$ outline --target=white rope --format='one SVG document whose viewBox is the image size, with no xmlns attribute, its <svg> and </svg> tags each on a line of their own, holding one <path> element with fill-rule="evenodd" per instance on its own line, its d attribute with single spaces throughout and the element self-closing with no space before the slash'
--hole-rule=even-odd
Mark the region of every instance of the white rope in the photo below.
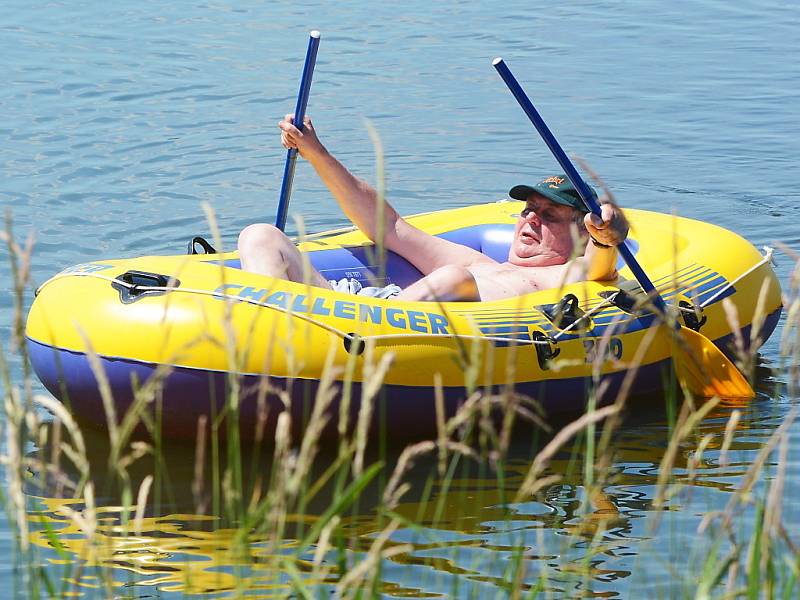
<svg viewBox="0 0 800 600">
<path fill-rule="evenodd" d="M 709 304 L 745 277 L 765 264 L 772 261 L 774 250 L 771 246 L 763 246 L 764 256 L 761 260 L 736 278 L 724 286 L 709 298 L 699 305 L 700 308 L 703 308 Z"/>
<path fill-rule="evenodd" d="M 550 344 L 545 340 L 527 340 L 514 338 L 457 334 L 418 334 L 390 334 L 370 336 L 363 336 L 346 332 L 311 317 L 274 304 L 268 304 L 252 298 L 244 298 L 230 294 L 207 290 L 181 287 L 157 286 L 146 286 L 129 283 L 119 279 L 95 273 L 73 273 L 62 273 L 51 278 L 39 287 L 39 291 L 55 280 L 68 277 L 92 277 L 121 285 L 129 289 L 135 288 L 143 292 L 154 291 L 169 293 L 189 293 L 246 303 L 274 310 L 287 315 L 295 317 L 317 326 L 338 336 L 343 339 L 378 340 L 382 340 L 419 338 L 468 339 L 504 342 L 513 342 L 521 344 Z"/>
<path fill-rule="evenodd" d="M 243 302 L 269 309 L 297 318 L 319 327 L 344 339 L 353 339 L 356 335 L 341 330 L 319 320 L 277 305 L 265 303 L 255 299 L 201 289 L 163 286 L 144 286 L 129 283 L 119 279 L 95 273 L 79 273 L 74 272 L 55 275 L 39 287 L 39 291 L 55 280 L 68 277 L 92 277 L 121 285 L 130 289 L 136 288 L 144 292 L 149 291 L 190 293 L 239 302 Z M 422 337 L 427 338 L 477 340 L 520 344 L 521 345 L 547 345 L 558 342 L 559 338 L 578 327 L 584 319 L 588 319 L 605 307 L 614 304 L 608 298 L 585 313 L 581 317 L 546 340 L 522 339 L 506 337 L 432 333 L 428 334 L 387 334 L 357 337 L 362 340 L 384 341 L 410 339 Z M 765 245 L 763 249 L 765 253 L 763 259 L 724 286 L 698 306 L 703 308 L 726 291 L 758 268 L 772 260 L 774 249 Z M 680 308 L 681 311 L 694 312 L 692 308 Z"/>
<path fill-rule="evenodd" d="M 573 329 L 576 328 L 583 319 L 588 319 L 602 308 L 614 304 L 609 299 L 605 298 L 602 302 L 585 313 L 568 326 L 562 329 L 550 338 L 554 341 L 557 341 L 561 336 Z"/>
<path fill-rule="evenodd" d="M 379 341 L 396 339 L 421 338 L 427 339 L 432 338 L 473 340 L 484 341 L 505 342 L 523 345 L 549 345 L 551 342 L 545 339 L 536 340 L 532 339 L 509 338 L 505 337 L 487 336 L 459 334 L 421 334 L 385 334 L 370 336 L 357 336 L 361 340 L 374 340 Z"/>
<path fill-rule="evenodd" d="M 351 338 L 350 334 L 342 331 L 325 323 L 277 305 L 269 304 L 250 298 L 244 298 L 220 292 L 192 288 L 161 286 L 146 286 L 129 283 L 119 279 L 95 273 L 63 273 L 55 276 L 44 283 L 39 289 L 40 290 L 56 279 L 75 276 L 84 277 L 93 277 L 121 285 L 129 289 L 135 288 L 144 292 L 150 291 L 190 293 L 252 304 L 277 311 L 303 320 L 320 327 L 343 338 Z"/>
</svg>

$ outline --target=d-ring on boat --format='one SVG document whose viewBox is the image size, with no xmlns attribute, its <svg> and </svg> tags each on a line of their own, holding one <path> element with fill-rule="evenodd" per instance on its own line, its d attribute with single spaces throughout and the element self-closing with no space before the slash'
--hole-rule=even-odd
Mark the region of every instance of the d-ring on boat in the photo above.
<svg viewBox="0 0 800 600">
<path fill-rule="evenodd" d="M 602 399 L 610 401 L 634 361 L 640 363 L 632 388 L 637 395 L 661 389 L 663 370 L 671 366 L 673 346 L 669 335 L 648 335 L 661 321 L 640 301 L 629 270 L 620 262 L 618 281 L 579 283 L 499 301 L 484 302 L 416 303 L 348 295 L 241 271 L 237 253 L 217 254 L 202 241 L 207 253 L 94 261 L 67 268 L 40 286 L 27 321 L 27 338 L 33 367 L 48 390 L 85 421 L 106 425 L 106 416 L 92 363 L 95 355 L 107 378 L 119 420 L 134 400 L 133 383 L 140 385 L 160 370 L 168 370 L 159 399 L 159 416 L 164 435 L 193 436 L 200 416 L 218 416 L 233 378 L 241 384 L 240 415 L 243 424 L 256 421 L 258 384 L 264 381 L 291 394 L 290 408 L 300 422 L 327 366 L 345 367 L 351 353 L 355 358 L 355 400 L 364 380 L 365 345 L 372 344 L 375 361 L 390 351 L 395 357 L 385 379 L 382 414 L 391 430 L 420 433 L 435 428 L 434 377 L 441 376 L 447 410 L 452 413 L 464 399 L 465 363 L 473 355 L 491 356 L 478 371 L 477 385 L 489 388 L 506 385 L 512 372 L 515 389 L 538 400 L 551 413 L 581 410 L 596 367 L 608 385 Z M 641 210 L 626 210 L 631 224 L 630 246 L 665 300 L 680 311 L 682 326 L 699 331 L 728 353 L 736 335 L 757 346 L 773 332 L 781 311 L 781 291 L 767 252 L 763 255 L 741 237 L 715 225 Z M 389 253 L 382 268 L 373 245 L 357 230 L 321 233 L 298 246 L 326 279 L 356 278 L 366 285 L 408 285 L 422 275 L 400 256 Z M 408 220 L 421 229 L 476 249 L 497 260 L 505 261 L 521 202 L 503 201 L 413 216 Z M 276 393 L 267 394 L 270 426 L 286 406 Z M 722 301 L 732 302 L 738 314 L 740 331 L 732 331 Z"/>
</svg>

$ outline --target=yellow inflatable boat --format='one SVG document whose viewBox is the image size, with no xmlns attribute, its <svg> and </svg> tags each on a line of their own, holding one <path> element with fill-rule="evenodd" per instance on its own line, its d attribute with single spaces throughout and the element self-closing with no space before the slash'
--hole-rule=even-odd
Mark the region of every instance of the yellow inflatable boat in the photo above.
<svg viewBox="0 0 800 600">
<path fill-rule="evenodd" d="M 647 394 L 663 387 L 663 371 L 672 362 L 669 335 L 647 336 L 658 320 L 640 301 L 631 273 L 620 263 L 620 279 L 608 283 L 585 282 L 500 301 L 472 303 L 415 303 L 350 295 L 243 272 L 235 253 L 219 254 L 198 238 L 189 249 L 202 245 L 207 253 L 93 261 L 68 268 L 41 285 L 27 319 L 27 336 L 33 367 L 45 386 L 83 419 L 106 424 L 106 414 L 95 371 L 102 366 L 119 420 L 134 400 L 134 391 L 158 371 L 165 373 L 158 414 L 165 434 L 194 435 L 200 415 L 218 416 L 234 378 L 240 391 L 239 415 L 246 424 L 255 421 L 259 383 L 269 382 L 272 390 L 265 396 L 271 420 L 289 405 L 299 419 L 307 413 L 325 369 L 341 381 L 350 356 L 354 362 L 352 376 L 356 400 L 365 377 L 365 362 L 394 354 L 383 388 L 380 413 L 390 426 L 420 433 L 435 427 L 434 378 L 440 377 L 449 412 L 464 400 L 465 381 L 492 389 L 512 382 L 518 391 L 536 398 L 549 412 L 580 410 L 595 368 L 609 384 L 604 395 L 609 400 L 634 362 L 640 362 L 633 390 Z M 683 325 L 699 331 L 728 353 L 735 335 L 723 308 L 725 298 L 736 306 L 743 340 L 761 343 L 772 333 L 781 312 L 780 288 L 768 258 L 740 236 L 711 224 L 644 211 L 626 210 L 632 227 L 630 238 L 637 258 L 667 302 L 676 308 Z M 390 253 L 379 267 L 378 252 L 359 231 L 319 233 L 299 245 L 312 264 L 329 279 L 356 278 L 366 285 L 409 284 L 421 276 L 411 264 Z M 521 202 L 505 201 L 409 217 L 410 222 L 431 233 L 472 247 L 504 262 Z M 476 370 L 465 367 L 477 358 L 481 364 Z"/>
</svg>

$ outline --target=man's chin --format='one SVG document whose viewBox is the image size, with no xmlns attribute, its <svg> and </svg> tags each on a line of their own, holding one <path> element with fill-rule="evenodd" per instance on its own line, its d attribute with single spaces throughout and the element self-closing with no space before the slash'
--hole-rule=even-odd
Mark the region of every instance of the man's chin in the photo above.
<svg viewBox="0 0 800 600">
<path fill-rule="evenodd" d="M 538 256 L 541 252 L 541 248 L 538 242 L 535 242 L 530 244 L 519 244 L 514 248 L 512 250 L 511 255 L 521 260 L 526 260 Z"/>
<path fill-rule="evenodd" d="M 527 267 L 541 267 L 561 265 L 568 261 L 568 257 L 564 257 L 557 255 L 542 253 L 538 247 L 535 251 L 523 252 L 518 251 L 510 253 L 508 262 L 516 266 Z"/>
<path fill-rule="evenodd" d="M 518 253 L 514 253 L 509 256 L 508 263 L 518 266 L 534 266 L 538 255 L 534 253 L 527 255 L 522 255 L 522 256 Z"/>
</svg>

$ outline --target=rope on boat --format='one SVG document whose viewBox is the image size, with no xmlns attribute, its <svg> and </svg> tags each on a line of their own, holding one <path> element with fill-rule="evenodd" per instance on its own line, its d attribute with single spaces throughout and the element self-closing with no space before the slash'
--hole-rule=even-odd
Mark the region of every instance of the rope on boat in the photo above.
<svg viewBox="0 0 800 600">
<path fill-rule="evenodd" d="M 601 303 L 586 312 L 582 316 L 566 327 L 562 329 L 550 338 L 556 343 L 560 337 L 579 325 L 582 320 L 589 318 L 601 309 L 614 304 L 607 299 L 604 299 Z"/>
<path fill-rule="evenodd" d="M 358 339 L 362 341 L 371 340 L 409 340 L 413 338 L 471 339 L 487 341 L 510 342 L 521 344 L 549 344 L 548 340 L 522 340 L 515 338 L 458 334 L 390 334 L 370 336 L 362 336 L 343 331 L 326 323 L 302 313 L 296 312 L 274 304 L 268 304 L 252 298 L 244 298 L 230 294 L 200 289 L 163 286 L 147 286 L 128 283 L 119 279 L 95 273 L 64 273 L 53 276 L 39 287 L 39 291 L 55 280 L 68 277 L 92 277 L 120 285 L 129 289 L 135 288 L 141 292 L 154 291 L 169 293 L 189 293 L 246 303 L 273 310 L 299 319 L 319 327 L 343 339 L 352 340 Z"/>
<path fill-rule="evenodd" d="M 761 261 L 760 261 L 733 280 L 729 282 L 709 298 L 699 305 L 702 309 L 745 277 L 763 265 L 772 261 L 774 252 L 774 248 L 765 245 L 762 249 L 764 251 L 764 255 Z"/>
<path fill-rule="evenodd" d="M 579 319 L 547 339 L 525 339 L 491 336 L 456 334 L 388 334 L 369 336 L 360 336 L 341 330 L 315 318 L 272 304 L 268 304 L 252 298 L 244 298 L 230 294 L 200 289 L 163 286 L 144 286 L 129 283 L 116 278 L 94 273 L 73 273 L 56 274 L 38 288 L 37 293 L 46 286 L 55 280 L 68 277 L 92 277 L 120 285 L 130 289 L 135 288 L 142 291 L 155 291 L 169 293 L 189 293 L 246 303 L 273 310 L 299 319 L 319 327 L 341 338 L 353 341 L 356 337 L 362 341 L 373 340 L 377 341 L 406 340 L 421 338 L 457 339 L 491 341 L 527 345 L 547 345 L 558 342 L 559 338 L 573 330 L 583 321 L 613 303 L 606 299 L 588 311 Z M 699 308 L 703 308 L 754 271 L 772 260 L 774 252 L 773 247 L 763 246 L 764 256 L 761 260 L 721 288 L 716 293 L 699 305 Z M 689 308 L 679 308 L 683 311 L 694 312 Z"/>
<path fill-rule="evenodd" d="M 135 288 L 143 292 L 154 291 L 169 293 L 177 292 L 194 294 L 252 304 L 277 311 L 303 320 L 320 327 L 342 338 L 351 338 L 351 335 L 336 328 L 302 313 L 298 313 L 277 305 L 267 304 L 253 298 L 244 298 L 230 294 L 200 289 L 164 286 L 147 286 L 132 284 L 116 278 L 94 273 L 63 273 L 55 276 L 44 283 L 39 289 L 40 290 L 53 281 L 57 279 L 76 276 L 83 277 L 92 277 L 107 281 L 131 289 Z"/>
</svg>

